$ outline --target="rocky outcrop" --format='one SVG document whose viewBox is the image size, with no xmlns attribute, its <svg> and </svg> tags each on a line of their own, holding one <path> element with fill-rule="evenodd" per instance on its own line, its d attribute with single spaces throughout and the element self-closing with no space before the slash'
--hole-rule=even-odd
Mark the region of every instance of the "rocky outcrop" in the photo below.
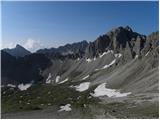
<svg viewBox="0 0 160 120">
<path fill-rule="evenodd" d="M 144 46 L 146 40 L 146 36 L 144 35 L 139 34 L 135 32 L 128 26 L 124 27 L 120 27 L 113 29 L 107 33 L 102 36 L 98 37 L 94 42 L 90 42 L 86 50 L 86 57 L 90 58 L 94 58 L 92 57 L 97 56 L 108 50 L 112 50 L 116 53 L 125 53 L 123 52 L 127 51 L 130 53 L 126 55 L 129 56 L 131 56 L 133 58 L 136 56 L 134 55 L 139 55 L 141 50 L 145 47 Z"/>
<path fill-rule="evenodd" d="M 146 53 L 158 48 L 159 44 L 159 35 L 158 31 L 156 32 L 154 32 L 148 36 L 147 36 L 145 45 L 143 51 L 143 53 Z"/>
</svg>

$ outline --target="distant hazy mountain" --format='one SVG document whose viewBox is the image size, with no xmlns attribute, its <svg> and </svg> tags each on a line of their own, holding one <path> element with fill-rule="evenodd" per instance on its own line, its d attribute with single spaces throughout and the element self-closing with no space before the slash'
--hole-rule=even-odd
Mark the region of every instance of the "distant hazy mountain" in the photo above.
<svg viewBox="0 0 160 120">
<path fill-rule="evenodd" d="M 8 53 L 13 56 L 18 57 L 23 57 L 23 56 L 31 54 L 31 52 L 27 50 L 23 47 L 18 44 L 17 44 L 15 48 L 10 49 L 8 48 L 2 50 Z"/>
<path fill-rule="evenodd" d="M 38 50 L 37 53 L 52 54 L 53 55 L 54 54 L 58 54 L 62 55 L 66 56 L 64 55 L 75 54 L 79 54 L 79 56 L 83 55 L 85 52 L 87 45 L 88 47 L 88 42 L 84 40 L 84 41 L 79 42 L 71 44 L 67 44 L 63 46 L 61 46 L 57 48 L 43 49 Z"/>
</svg>

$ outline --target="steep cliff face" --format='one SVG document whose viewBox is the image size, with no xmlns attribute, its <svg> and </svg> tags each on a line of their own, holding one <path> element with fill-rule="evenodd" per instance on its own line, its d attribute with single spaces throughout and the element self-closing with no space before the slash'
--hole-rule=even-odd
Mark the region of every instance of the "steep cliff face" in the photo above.
<svg viewBox="0 0 160 120">
<path fill-rule="evenodd" d="M 133 32 L 131 28 L 127 26 L 128 27 L 119 27 L 115 29 L 113 29 L 104 35 L 97 38 L 94 42 L 90 42 L 86 50 L 86 57 L 90 58 L 94 58 L 92 57 L 97 56 L 108 50 L 112 50 L 116 53 L 122 53 L 129 58 L 134 58 L 135 56 L 140 54 L 140 52 L 144 47 L 146 39 L 146 36 L 144 35 L 139 34 L 135 32 Z M 128 53 L 124 52 L 127 51 Z"/>
</svg>

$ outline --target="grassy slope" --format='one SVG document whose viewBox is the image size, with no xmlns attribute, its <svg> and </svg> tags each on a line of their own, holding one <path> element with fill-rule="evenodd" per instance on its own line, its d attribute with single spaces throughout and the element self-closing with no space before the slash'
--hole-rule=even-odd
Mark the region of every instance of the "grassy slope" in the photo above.
<svg viewBox="0 0 160 120">
<path fill-rule="evenodd" d="M 89 99 L 88 97 L 90 96 L 89 94 L 93 89 L 94 87 L 91 88 L 86 91 L 82 92 L 75 91 L 73 88 L 66 87 L 66 86 L 62 84 L 60 85 L 55 86 L 51 85 L 36 85 L 30 88 L 26 91 L 19 91 L 17 90 L 13 92 L 10 92 L 13 90 L 4 90 L 7 92 L 4 94 L 3 95 L 4 91 L 2 91 L 2 112 L 10 112 L 21 111 L 32 110 L 43 109 L 47 107 L 48 106 L 56 105 L 59 106 L 71 103 L 70 104 L 75 107 L 82 108 L 84 107 L 84 104 L 94 104 L 99 100 L 93 97 Z"/>
</svg>

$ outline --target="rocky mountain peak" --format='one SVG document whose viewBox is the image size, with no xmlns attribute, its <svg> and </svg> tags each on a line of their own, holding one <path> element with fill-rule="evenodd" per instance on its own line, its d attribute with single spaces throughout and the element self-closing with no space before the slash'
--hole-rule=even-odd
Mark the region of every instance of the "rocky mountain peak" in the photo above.
<svg viewBox="0 0 160 120">
<path fill-rule="evenodd" d="M 23 48 L 21 45 L 17 44 L 16 47 L 17 48 Z"/>
<path fill-rule="evenodd" d="M 132 27 L 127 26 L 124 28 L 128 31 L 133 32 L 131 28 Z"/>
<path fill-rule="evenodd" d="M 145 42 L 146 37 L 143 35 L 139 34 L 135 32 L 128 26 L 124 27 L 120 26 L 120 27 L 115 28 L 111 30 L 105 34 L 100 36 L 93 42 L 89 43 L 89 44 L 86 50 L 86 57 L 93 58 L 93 57 L 98 55 L 106 51 L 111 49 L 112 50 L 116 53 L 120 53 L 119 52 L 123 53 L 125 49 L 128 49 L 128 51 L 131 51 L 131 55 L 128 56 L 132 56 L 133 59 L 135 55 L 135 54 L 139 54 L 141 49 L 143 49 Z M 134 51 L 135 48 L 138 52 Z"/>
<path fill-rule="evenodd" d="M 18 43 L 15 48 L 9 49 L 10 48 L 3 49 L 4 51 L 13 56 L 18 57 L 23 57 L 23 56 L 31 54 L 32 53 L 20 45 Z"/>
</svg>

